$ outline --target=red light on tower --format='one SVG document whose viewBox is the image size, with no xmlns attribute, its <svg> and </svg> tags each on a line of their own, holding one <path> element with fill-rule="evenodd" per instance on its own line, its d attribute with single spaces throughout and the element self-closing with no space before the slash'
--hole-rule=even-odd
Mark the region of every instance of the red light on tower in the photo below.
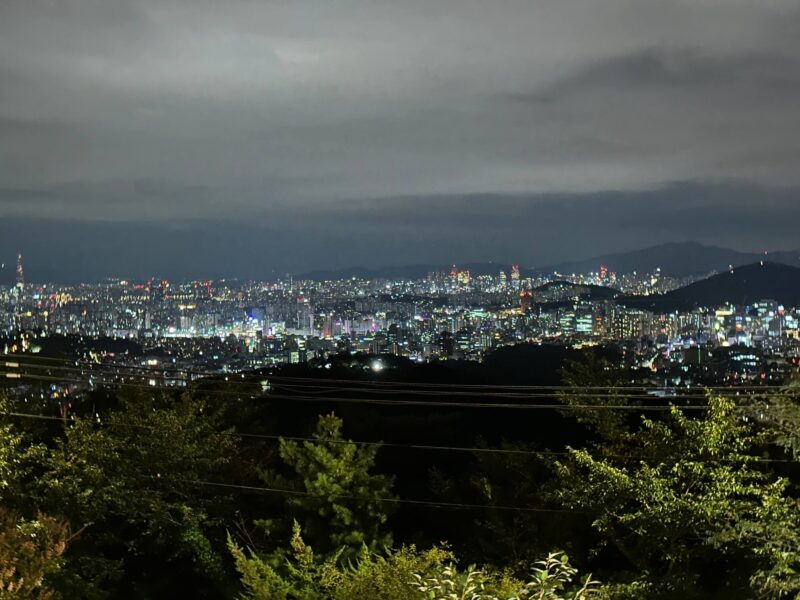
<svg viewBox="0 0 800 600">
<path fill-rule="evenodd" d="M 600 280 L 604 280 L 607 278 L 608 274 L 608 269 L 605 265 L 601 265 L 600 268 Z"/>
<path fill-rule="evenodd" d="M 532 292 L 529 290 L 524 290 L 519 293 L 520 303 L 520 307 L 523 312 L 529 312 L 532 307 L 533 300 L 532 296 Z"/>
<path fill-rule="evenodd" d="M 511 275 L 511 279 L 514 281 L 519 281 L 521 276 L 520 273 L 520 268 L 518 264 L 513 264 L 512 267 Z"/>
</svg>

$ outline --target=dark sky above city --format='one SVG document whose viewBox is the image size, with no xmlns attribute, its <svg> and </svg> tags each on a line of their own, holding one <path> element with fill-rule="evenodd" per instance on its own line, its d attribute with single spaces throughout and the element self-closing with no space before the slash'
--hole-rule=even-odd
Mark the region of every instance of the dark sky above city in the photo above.
<svg viewBox="0 0 800 600">
<path fill-rule="evenodd" d="M 689 238 L 744 250 L 797 248 L 800 217 L 800 6 L 797 0 L 507 0 L 226 0 L 3 0 L 0 4 L 0 262 L 10 263 L 21 249 L 30 276 L 69 279 L 159 272 L 175 276 L 257 276 L 319 268 L 464 261 L 515 261 L 532 266 Z"/>
</svg>

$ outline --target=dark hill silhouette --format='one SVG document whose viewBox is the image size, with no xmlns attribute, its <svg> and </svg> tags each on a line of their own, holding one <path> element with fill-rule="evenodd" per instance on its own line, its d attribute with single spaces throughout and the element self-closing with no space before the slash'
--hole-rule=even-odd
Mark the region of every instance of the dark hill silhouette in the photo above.
<svg viewBox="0 0 800 600">
<path fill-rule="evenodd" d="M 745 305 L 764 299 L 775 300 L 787 306 L 800 306 L 800 268 L 765 262 L 739 267 L 662 295 L 645 297 L 639 296 L 620 298 L 619 303 L 656 311 L 686 310 L 702 306 L 714 307 L 729 303 L 740 305 Z"/>
<path fill-rule="evenodd" d="M 664 244 L 628 252 L 610 254 L 535 268 L 523 267 L 522 272 L 524 276 L 557 272 L 566 274 L 594 272 L 598 271 L 601 264 L 616 273 L 650 272 L 659 267 L 665 275 L 681 277 L 727 271 L 730 266 L 741 266 L 765 260 L 774 263 L 800 267 L 800 250 L 771 252 L 766 255 L 762 253 L 744 252 L 689 241 Z M 451 264 L 412 264 L 370 268 L 358 267 L 336 270 L 319 270 L 302 274 L 299 278 L 316 280 L 358 278 L 421 278 L 432 272 L 450 272 Z M 458 269 L 469 269 L 473 276 L 484 275 L 496 275 L 501 269 L 510 275 L 511 262 L 458 263 Z"/>
<path fill-rule="evenodd" d="M 533 290 L 537 298 L 543 294 L 557 295 L 560 291 L 564 297 L 579 297 L 585 299 L 601 300 L 602 299 L 611 299 L 616 297 L 620 294 L 616 289 L 609 287 L 590 284 L 578 284 L 563 280 L 556 280 L 537 287 Z"/>
<path fill-rule="evenodd" d="M 599 256 L 588 259 L 562 263 L 542 270 L 563 273 L 581 273 L 597 271 L 602 263 L 610 270 L 617 273 L 642 272 L 650 272 L 659 267 L 664 275 L 677 276 L 703 275 L 711 272 L 728 270 L 731 265 L 735 267 L 755 263 L 765 258 L 772 262 L 800 267 L 800 251 L 783 251 L 766 254 L 742 252 L 725 248 L 704 245 L 696 242 L 681 242 L 664 244 L 634 251 Z"/>
</svg>

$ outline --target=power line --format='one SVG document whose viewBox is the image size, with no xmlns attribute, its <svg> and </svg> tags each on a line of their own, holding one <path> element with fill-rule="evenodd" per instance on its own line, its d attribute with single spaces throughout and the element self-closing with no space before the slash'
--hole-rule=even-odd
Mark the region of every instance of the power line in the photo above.
<svg viewBox="0 0 800 600">
<path fill-rule="evenodd" d="M 294 490 L 282 488 L 255 486 L 198 480 L 186 480 L 178 478 L 173 478 L 185 483 L 246 491 L 321 498 L 326 499 L 332 498 L 353 500 L 358 501 L 387 503 L 458 509 L 481 509 L 524 512 L 559 513 L 581 512 L 572 510 L 495 505 L 489 505 L 408 499 L 385 497 L 369 498 L 344 494 L 328 494 L 322 495 L 300 490 Z M 1 413 L 10 416 L 19 416 L 32 417 L 62 421 L 60 417 L 50 417 L 42 415 L 24 415 L 20 413 Z"/>
<path fill-rule="evenodd" d="M 572 509 L 541 508 L 500 505 L 492 505 L 409 499 L 385 497 L 368 498 L 343 494 L 328 494 L 322 495 L 300 490 L 293 490 L 280 488 L 232 484 L 200 480 L 179 480 L 186 483 L 255 492 L 322 498 L 323 499 L 334 498 L 370 502 L 375 502 L 433 507 L 439 508 L 496 510 L 523 512 L 550 513 L 581 513 L 585 512 Z"/>
<path fill-rule="evenodd" d="M 370 389 L 357 387 L 348 388 L 320 385 L 285 385 L 270 377 L 264 383 L 230 380 L 226 377 L 225 383 L 235 384 L 242 387 L 262 390 L 266 384 L 271 388 L 281 389 L 289 391 L 305 391 L 306 395 L 326 392 L 348 392 L 378 394 L 417 395 L 430 396 L 512 398 L 526 399 L 543 398 L 552 398 L 555 393 L 502 393 L 480 392 Z M 681 388 L 637 388 L 649 393 L 632 394 L 633 388 L 597 388 L 596 392 L 581 391 L 582 388 L 558 388 L 569 390 L 561 393 L 566 396 L 583 398 L 622 397 L 628 399 L 651 400 L 658 397 L 657 393 L 667 393 L 671 395 L 662 397 L 707 400 L 707 394 L 687 393 Z M 117 372 L 116 368 L 90 369 L 71 367 L 50 367 L 12 362 L 6 362 L 7 367 L 16 369 L 57 370 L 90 378 L 95 375 L 103 375 L 118 378 L 128 377 L 132 379 L 137 378 L 142 381 L 154 379 L 147 375 L 124 374 Z M 740 387 L 717 388 L 715 389 L 739 393 L 743 391 Z M 7 373 L 6 377 L 19 379 L 24 374 L 15 371 Z M 76 383 L 76 381 L 52 376 L 50 380 Z M 612 394 L 611 392 L 620 389 L 629 392 L 624 394 Z M 130 385 L 123 382 L 105 382 L 111 385 Z M 200 381 L 194 381 L 181 380 L 187 383 L 203 383 Z M 28 374 L 29 378 L 47 376 Z M 173 387 L 171 386 L 154 386 L 150 385 L 146 387 Z M 752 392 L 750 396 L 760 395 Z M 601 389 L 608 393 L 600 393 Z"/>
<path fill-rule="evenodd" d="M 363 441 L 332 438 L 309 437 L 273 434 L 261 434 L 245 432 L 228 432 L 222 431 L 217 433 L 221 435 L 229 435 L 235 437 L 278 441 L 283 440 L 301 442 L 313 442 L 318 443 L 367 446 L 433 451 L 448 451 L 472 453 L 486 453 L 512 455 L 552 456 L 570 456 L 569 452 L 527 450 L 521 449 L 477 447 L 443 446 L 439 445 Z M 37 419 L 52 421 L 65 422 L 64 417 L 15 412 L 2 412 L 0 414 L 11 417 Z M 95 425 L 139 428 L 154 431 L 154 427 L 122 423 L 112 423 L 105 421 L 91 421 Z M 74 418 L 68 420 L 74 423 Z"/>
<path fill-rule="evenodd" d="M 403 395 L 420 396 L 530 399 L 551 398 L 557 394 L 551 393 L 506 394 L 502 393 L 477 392 L 405 390 L 378 390 L 354 387 L 346 388 L 329 386 L 299 385 L 288 385 L 277 383 L 270 379 L 262 383 L 231 380 L 227 379 L 223 382 L 206 381 L 209 383 L 222 383 L 234 385 L 241 388 L 263 391 L 266 385 L 270 389 L 292 392 L 305 392 L 306 397 L 327 392 L 337 393 L 345 392 L 386 395 Z M 124 374 L 109 370 L 86 371 L 77 369 L 61 369 L 67 371 L 66 375 L 81 376 L 87 379 L 77 381 L 66 377 L 10 372 L 11 378 L 34 377 L 50 377 L 50 381 L 63 381 L 68 382 L 87 381 L 93 377 L 106 377 L 135 379 L 139 381 L 149 381 L 156 378 L 146 375 Z M 646 399 L 651 400 L 658 397 L 655 393 L 623 394 L 604 394 L 597 392 L 584 392 L 577 390 L 563 394 L 572 397 L 594 398 L 613 397 L 623 397 L 627 399 Z M 664 397 L 707 400 L 707 394 L 698 394 L 680 393 Z M 185 383 L 184 387 L 189 387 L 189 384 L 202 384 L 202 381 L 179 380 Z M 100 381 L 109 385 L 122 385 L 126 382 Z M 147 387 L 155 387 L 175 389 L 180 386 L 155 386 L 151 384 Z M 40 367 L 31 367 L 39 370 L 48 369 Z M 652 388 L 652 392 L 665 391 Z"/>
<path fill-rule="evenodd" d="M 562 404 L 537 404 L 435 401 L 394 399 L 390 400 L 367 398 L 289 395 L 269 393 L 257 394 L 261 400 L 288 400 L 302 402 L 320 402 L 362 404 L 377 406 L 424 406 L 436 408 L 483 408 L 537 410 L 595 410 L 652 411 L 670 411 L 674 409 L 693 411 L 707 411 L 710 407 L 701 405 L 642 405 Z M 7 377 L 23 380 L 94 385 L 94 383 L 86 380 L 16 373 L 6 373 Z M 97 386 L 119 387 L 145 389 L 152 391 L 161 390 L 174 393 L 181 389 L 168 386 L 148 385 L 119 382 L 98 382 Z M 243 394 L 234 391 L 218 390 L 199 390 L 199 393 L 242 397 Z M 653 395 L 640 398 L 654 400 Z M 678 396 L 682 399 L 693 399 L 684 396 Z M 707 399 L 703 396 L 694 399 Z"/>
<path fill-rule="evenodd" d="M 383 442 L 360 441 L 344 439 L 296 436 L 273 434 L 262 434 L 243 432 L 230 432 L 222 431 L 217 433 L 221 435 L 229 435 L 235 437 L 278 441 L 282 440 L 334 444 L 369 446 L 438 451 L 453 451 L 473 453 L 488 453 L 522 455 L 549 456 L 568 456 L 569 452 L 543 451 L 479 447 L 465 447 Z M 5 411 L 0 414 L 11 417 L 37 419 L 52 421 L 65 422 L 64 417 Z M 155 427 L 123 423 L 113 423 L 105 421 L 92 421 L 93 424 L 103 426 L 130 427 L 154 431 Z M 65 419 L 70 422 L 74 422 L 74 419 Z"/>
<path fill-rule="evenodd" d="M 523 455 L 553 457 L 571 457 L 573 452 L 567 451 L 533 450 L 478 447 L 468 447 L 416 444 L 408 443 L 359 441 L 339 438 L 308 437 L 273 434 L 263 434 L 240 432 L 218 431 L 219 435 L 235 437 L 246 439 L 263 439 L 277 441 L 281 440 L 333 444 L 367 446 L 417 450 L 444 451 L 450 451 L 472 453 L 487 453 L 511 455 Z M 0 414 L 12 417 L 74 423 L 76 419 L 47 415 L 6 411 Z M 88 422 L 98 426 L 142 429 L 150 431 L 156 431 L 156 427 L 144 425 L 103 421 L 97 421 L 89 419 Z M 618 459 L 639 461 L 658 460 L 652 457 L 614 454 L 608 454 L 598 457 L 593 455 L 592 460 Z M 797 460 L 783 459 L 774 459 L 758 457 L 746 457 L 750 462 L 763 463 L 775 463 L 798 464 Z M 710 458 L 703 458 L 693 462 L 702 462 L 723 463 L 736 462 L 736 458 L 727 460 Z"/>
<path fill-rule="evenodd" d="M 188 391 L 188 388 L 183 388 L 171 386 L 164 386 L 150 385 L 122 382 L 95 382 L 91 381 L 91 376 L 86 379 L 79 379 L 12 372 L 0 372 L 0 376 L 4 375 L 10 379 L 37 381 L 54 383 L 75 384 L 88 385 L 92 387 L 118 387 L 142 389 L 153 391 L 163 391 L 173 393 L 183 391 Z M 245 394 L 231 391 L 221 390 L 202 390 L 203 394 L 234 396 L 240 397 Z"/>
<path fill-rule="evenodd" d="M 734 389 L 739 391 L 773 389 L 786 389 L 781 385 L 752 385 L 720 386 L 698 387 L 678 386 L 670 387 L 666 386 L 628 385 L 615 384 L 606 386 L 533 385 L 525 386 L 517 385 L 436 383 L 405 382 L 296 377 L 250 372 L 224 373 L 165 367 L 155 368 L 132 365 L 103 365 L 99 363 L 90 363 L 85 367 L 88 371 L 97 366 L 107 369 L 116 369 L 137 370 L 155 374 L 174 372 L 187 375 L 196 375 L 210 378 L 236 375 L 258 377 L 268 377 L 271 382 L 302 383 L 307 382 L 316 386 L 323 386 L 327 383 L 343 383 L 351 386 L 409 388 L 434 388 L 466 390 L 472 389 L 497 390 L 562 390 L 574 392 L 578 390 L 684 390 L 697 391 Z M 0 359 L 12 359 L 12 363 L 6 365 L 17 367 L 44 368 L 43 365 L 21 364 L 18 360 L 35 361 L 49 361 L 72 365 L 82 369 L 72 360 L 14 354 L 0 355 Z M 48 368 L 59 369 L 61 367 L 54 366 Z"/>
<path fill-rule="evenodd" d="M 410 499 L 395 497 L 377 497 L 369 498 L 346 494 L 316 494 L 307 491 L 263 486 L 257 486 L 208 481 L 204 480 L 187 480 L 179 478 L 174 478 L 175 480 L 194 485 L 206 486 L 244 491 L 295 496 L 312 497 L 324 499 L 334 498 L 368 502 L 372 502 L 454 509 L 473 509 L 541 513 L 581 513 L 585 512 L 572 509 L 512 506 L 508 505 L 493 505 Z"/>
<path fill-rule="evenodd" d="M 443 408 L 508 409 L 531 410 L 564 410 L 569 411 L 592 410 L 654 411 L 669 411 L 676 409 L 694 411 L 709 411 L 709 406 L 691 405 L 654 405 L 562 404 L 534 404 L 470 402 L 436 401 L 414 400 L 386 400 L 370 398 L 303 396 L 268 394 L 264 399 L 274 399 L 295 400 L 299 402 L 320 402 L 362 404 L 374 406 L 411 406 Z"/>
<path fill-rule="evenodd" d="M 355 387 L 342 387 L 308 384 L 300 384 L 292 385 L 279 383 L 270 383 L 271 386 L 289 390 L 314 390 L 334 392 L 364 392 L 372 394 L 392 394 L 436 396 L 483 397 L 512 398 L 549 398 L 558 393 L 573 396 L 593 397 L 609 395 L 621 388 L 596 388 L 595 392 L 583 391 L 587 388 L 571 388 L 567 391 L 560 387 L 551 392 L 533 392 L 525 393 L 456 391 L 430 390 L 413 389 L 409 390 L 385 389 L 376 388 L 371 389 Z M 640 397 L 645 396 L 652 397 L 652 394 L 646 394 L 642 392 L 636 393 L 639 389 L 645 392 L 650 391 L 654 392 L 663 391 L 663 388 L 630 388 L 629 393 L 619 394 L 628 397 Z M 681 394 L 681 397 L 688 397 L 692 394 Z M 699 397 L 698 393 L 693 396 Z"/>
<path fill-rule="evenodd" d="M 573 404 L 538 404 L 434 401 L 393 399 L 387 400 L 368 398 L 288 395 L 263 392 L 255 395 L 262 399 L 295 400 L 301 402 L 317 402 L 350 403 L 391 406 L 427 406 L 439 408 L 451 407 L 460 408 L 484 408 L 560 410 L 617 410 L 640 411 L 669 411 L 673 409 L 696 411 L 709 410 L 707 405 L 675 405 Z M 47 382 L 80 384 L 84 385 L 146 389 L 151 391 L 158 390 L 174 393 L 182 389 L 170 386 L 147 385 L 123 382 L 91 382 L 91 375 L 88 380 L 10 372 L 5 372 L 6 377 L 15 379 Z M 242 397 L 243 392 L 224 390 L 195 390 L 200 393 L 207 394 Z M 707 395 L 697 396 L 682 395 L 663 398 L 667 399 L 707 400 Z M 651 400 L 659 398 L 651 395 L 641 396 L 628 396 L 623 399 L 642 399 Z M 740 405 L 739 408 L 764 408 L 757 405 Z M 598 398 L 593 394 L 586 394 L 582 397 Z M 234 381 L 225 383 L 241 385 Z"/>
<path fill-rule="evenodd" d="M 269 376 L 274 379 L 282 381 L 313 382 L 328 382 L 371 385 L 376 386 L 409 386 L 413 387 L 474 388 L 505 389 L 536 390 L 633 390 L 667 389 L 666 386 L 629 385 L 615 384 L 604 386 L 543 385 L 527 385 L 467 384 L 437 383 L 403 382 L 359 380 L 316 378 L 306 378 L 286 376 Z M 719 389 L 725 390 L 730 389 L 742 390 L 753 389 L 786 389 L 784 385 L 768 385 L 736 386 L 676 386 L 668 389 L 712 390 Z"/>
</svg>

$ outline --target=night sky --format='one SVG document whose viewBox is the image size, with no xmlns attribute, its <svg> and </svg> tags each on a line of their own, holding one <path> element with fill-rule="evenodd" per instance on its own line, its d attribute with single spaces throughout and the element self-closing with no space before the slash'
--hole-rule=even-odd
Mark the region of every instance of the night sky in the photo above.
<svg viewBox="0 0 800 600">
<path fill-rule="evenodd" d="M 228 276 L 255 277 L 320 268 L 465 261 L 510 261 L 538 265 L 672 241 L 693 240 L 745 250 L 800 247 L 800 4 L 795 0 L 522 0 L 301 0 L 1 0 L 0 5 L 0 262 L 12 263 L 22 250 L 31 279 L 89 279 L 109 275 Z"/>
</svg>

